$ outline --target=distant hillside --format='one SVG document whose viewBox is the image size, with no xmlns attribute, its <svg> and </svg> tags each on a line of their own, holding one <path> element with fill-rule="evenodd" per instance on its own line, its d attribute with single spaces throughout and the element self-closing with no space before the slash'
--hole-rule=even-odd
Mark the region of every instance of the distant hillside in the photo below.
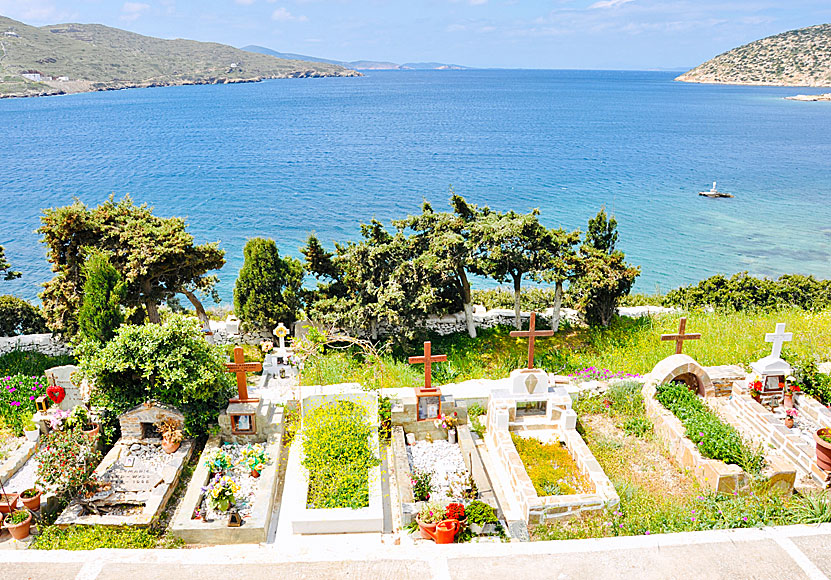
<svg viewBox="0 0 831 580">
<path fill-rule="evenodd" d="M 225 45 L 180 39 L 168 40 L 154 38 L 96 24 L 63 24 L 40 27 L 34 27 L 0 16 L 0 96 L 32 96 L 147 86 L 247 82 L 270 78 L 317 77 L 326 76 L 359 76 L 357 72 L 332 64 L 279 59 L 272 56 L 256 54 Z"/>
<path fill-rule="evenodd" d="M 831 86 L 831 24 L 824 24 L 785 32 L 759 40 L 726 52 L 679 76 L 676 80 L 687 82 L 791 86 Z"/>
<path fill-rule="evenodd" d="M 321 62 L 340 65 L 351 69 L 364 70 L 467 70 L 469 67 L 458 65 L 431 62 L 427 63 L 414 63 L 398 64 L 390 62 L 365 60 L 353 61 L 339 61 L 291 53 L 284 53 L 260 46 L 254 45 L 250 45 L 242 48 L 242 50 L 274 56 L 280 58 L 287 58 L 304 61 L 315 62 Z"/>
</svg>

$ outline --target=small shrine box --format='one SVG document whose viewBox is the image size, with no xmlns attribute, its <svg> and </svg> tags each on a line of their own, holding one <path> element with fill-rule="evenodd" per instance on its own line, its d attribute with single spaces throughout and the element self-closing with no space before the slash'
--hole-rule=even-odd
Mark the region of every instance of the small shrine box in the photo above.
<svg viewBox="0 0 831 580">
<path fill-rule="evenodd" d="M 782 359 L 771 355 L 763 358 L 755 362 L 751 363 L 751 369 L 760 375 L 763 386 L 760 395 L 764 398 L 776 398 L 778 403 L 784 397 L 784 386 L 787 376 L 791 374 L 792 370 L 790 365 Z"/>
<path fill-rule="evenodd" d="M 427 389 L 423 387 L 417 387 L 415 390 L 417 405 L 417 420 L 420 421 L 432 420 L 438 417 L 441 413 L 441 393 L 440 389 L 436 388 Z"/>
</svg>

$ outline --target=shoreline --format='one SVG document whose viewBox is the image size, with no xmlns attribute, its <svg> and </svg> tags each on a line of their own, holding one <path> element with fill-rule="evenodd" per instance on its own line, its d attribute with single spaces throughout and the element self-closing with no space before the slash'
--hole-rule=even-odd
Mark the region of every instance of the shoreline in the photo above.
<svg viewBox="0 0 831 580">
<path fill-rule="evenodd" d="M 694 84 L 727 85 L 742 86 L 775 87 L 784 88 L 794 87 L 792 88 L 831 88 L 831 84 L 791 84 L 779 82 L 754 81 L 752 82 L 732 81 L 710 80 L 692 79 L 682 78 L 684 75 L 675 78 L 674 81 L 679 82 Z"/>
<path fill-rule="evenodd" d="M 48 81 L 40 83 L 48 87 L 38 92 L 21 92 L 0 94 L 0 99 L 25 98 L 55 96 L 142 88 L 151 88 L 177 86 L 231 84 L 254 83 L 266 80 L 309 78 L 351 78 L 365 76 L 358 71 L 347 69 L 341 74 L 327 74 L 312 70 L 298 70 L 284 74 L 237 78 L 233 77 L 215 77 L 193 80 L 188 79 L 164 81 L 154 80 L 135 82 L 114 81 L 108 82 L 102 82 L 83 80 L 61 81 Z"/>
</svg>

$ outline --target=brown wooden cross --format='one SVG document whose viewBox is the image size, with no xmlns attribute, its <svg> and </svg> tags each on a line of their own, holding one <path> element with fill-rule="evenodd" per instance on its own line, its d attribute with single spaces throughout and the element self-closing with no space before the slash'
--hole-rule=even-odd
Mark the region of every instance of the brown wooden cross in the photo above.
<svg viewBox="0 0 831 580">
<path fill-rule="evenodd" d="M 510 336 L 515 337 L 526 337 L 529 339 L 528 352 L 528 369 L 533 369 L 534 365 L 535 343 L 536 337 L 549 337 L 554 335 L 554 330 L 535 330 L 535 317 L 536 313 L 532 312 L 530 316 L 529 327 L 529 331 L 514 331 L 510 332 Z"/>
<path fill-rule="evenodd" d="M 431 363 L 436 362 L 447 362 L 447 355 L 431 355 L 431 342 L 427 341 L 424 344 L 424 356 L 413 356 L 408 359 L 410 364 L 424 364 L 425 382 L 424 390 L 433 390 L 431 380 Z"/>
<path fill-rule="evenodd" d="M 237 345 L 234 349 L 234 363 L 224 363 L 228 372 L 235 373 L 237 378 L 238 398 L 231 399 L 231 403 L 251 403 L 256 402 L 260 399 L 253 398 L 249 398 L 247 388 L 247 372 L 254 372 L 262 370 L 262 364 L 258 362 L 245 362 L 243 348 Z"/>
<path fill-rule="evenodd" d="M 675 354 L 681 354 L 683 349 L 683 342 L 686 340 L 698 340 L 702 337 L 700 333 L 685 334 L 686 324 L 686 318 L 682 317 L 680 320 L 679 332 L 676 334 L 671 334 L 661 335 L 661 341 L 667 341 L 672 340 L 676 342 L 676 347 Z"/>
</svg>

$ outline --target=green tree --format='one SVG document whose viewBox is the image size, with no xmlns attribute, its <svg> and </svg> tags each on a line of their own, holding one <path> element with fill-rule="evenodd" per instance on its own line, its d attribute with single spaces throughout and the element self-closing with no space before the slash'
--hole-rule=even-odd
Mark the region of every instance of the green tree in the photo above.
<svg viewBox="0 0 831 580">
<path fill-rule="evenodd" d="M 0 299 L 0 337 L 15 336 L 48 332 L 45 321 L 39 309 L 25 300 L 9 295 L 2 295 Z"/>
<path fill-rule="evenodd" d="M 206 342 L 197 320 L 173 314 L 164 324 L 121 325 L 112 340 L 103 345 L 93 342 L 82 343 L 77 352 L 81 371 L 94 382 L 93 403 L 120 414 L 149 400 L 154 400 L 176 407 L 186 415 L 186 429 L 192 435 L 204 434 L 235 392 L 233 377 L 223 365 L 228 360 L 224 348 Z"/>
<path fill-rule="evenodd" d="M 428 202 L 424 202 L 421 214 L 393 222 L 400 232 L 411 231 L 410 241 L 411 251 L 415 265 L 420 270 L 432 273 L 442 278 L 437 289 L 424 288 L 427 293 L 438 291 L 446 287 L 452 288 L 462 303 L 469 335 L 475 339 L 476 331 L 473 319 L 473 310 L 471 290 L 468 272 L 476 269 L 477 249 L 473 240 L 471 230 L 479 219 L 490 214 L 490 210 L 486 207 L 481 210 L 469 204 L 461 197 L 451 191 L 451 204 L 453 212 L 435 212 Z M 411 297 L 417 300 L 424 300 L 423 296 Z"/>
<path fill-rule="evenodd" d="M 303 278 L 303 267 L 299 260 L 289 257 L 281 258 L 275 241 L 271 239 L 253 238 L 246 243 L 244 250 L 244 263 L 235 284 L 234 295 L 235 312 L 242 321 L 254 328 L 272 330 L 280 321 L 289 325 L 295 321 L 300 307 L 301 290 Z"/>
<path fill-rule="evenodd" d="M 631 266 L 625 262 L 623 252 L 614 249 L 618 237 L 616 219 L 607 217 L 605 208 L 600 210 L 596 217 L 591 219 L 575 265 L 574 273 L 575 281 L 572 287 L 578 305 L 585 313 L 587 321 L 590 325 L 608 326 L 614 316 L 619 300 L 629 293 L 636 277 L 640 274 L 640 268 Z"/>
<path fill-rule="evenodd" d="M 489 276 L 501 283 L 511 280 L 514 292 L 515 327 L 521 330 L 521 301 L 522 281 L 523 275 L 540 273 L 552 262 L 555 249 L 555 239 L 547 229 L 538 220 L 539 210 L 534 210 L 527 214 L 519 214 L 512 211 L 502 214 L 490 214 L 473 221 L 471 243 L 477 248 L 480 257 L 471 268 L 477 273 Z"/>
<path fill-rule="evenodd" d="M 565 282 L 573 279 L 576 265 L 578 258 L 575 246 L 580 242 L 580 230 L 568 232 L 562 229 L 551 229 L 549 233 L 551 242 L 549 260 L 544 269 L 532 273 L 532 277 L 536 280 L 555 284 L 553 315 L 551 322 L 551 328 L 556 332 L 559 328 Z"/>
<path fill-rule="evenodd" d="M 88 256 L 83 269 L 84 280 L 82 304 L 78 314 L 79 328 L 79 336 L 85 340 L 92 340 L 102 343 L 109 341 L 114 335 L 115 331 L 124 321 L 121 305 L 124 301 L 126 293 L 126 284 L 119 273 L 112 264 L 109 257 L 105 252 L 94 251 Z"/>
<path fill-rule="evenodd" d="M 158 305 L 181 292 L 191 301 L 204 325 L 208 319 L 197 293 L 212 293 L 217 279 L 208 273 L 224 266 L 224 252 L 214 243 L 196 245 L 182 218 L 158 218 L 147 205 L 135 206 L 129 196 L 117 202 L 112 197 L 92 210 L 77 200 L 70 206 L 45 210 L 39 231 L 47 248 L 47 255 L 55 273 L 53 279 L 46 283 L 41 298 L 47 322 L 53 330 L 68 335 L 74 335 L 78 328 L 77 315 L 83 295 L 83 258 L 92 248 L 109 252 L 111 262 L 126 282 L 125 305 L 132 314 L 131 322 L 140 322 L 146 318 L 153 323 L 160 323 Z"/>
<path fill-rule="evenodd" d="M 0 245 L 0 280 L 12 280 L 20 277 L 22 273 L 11 270 L 11 264 L 7 260 L 5 256 L 5 252 L 4 248 Z"/>
</svg>

